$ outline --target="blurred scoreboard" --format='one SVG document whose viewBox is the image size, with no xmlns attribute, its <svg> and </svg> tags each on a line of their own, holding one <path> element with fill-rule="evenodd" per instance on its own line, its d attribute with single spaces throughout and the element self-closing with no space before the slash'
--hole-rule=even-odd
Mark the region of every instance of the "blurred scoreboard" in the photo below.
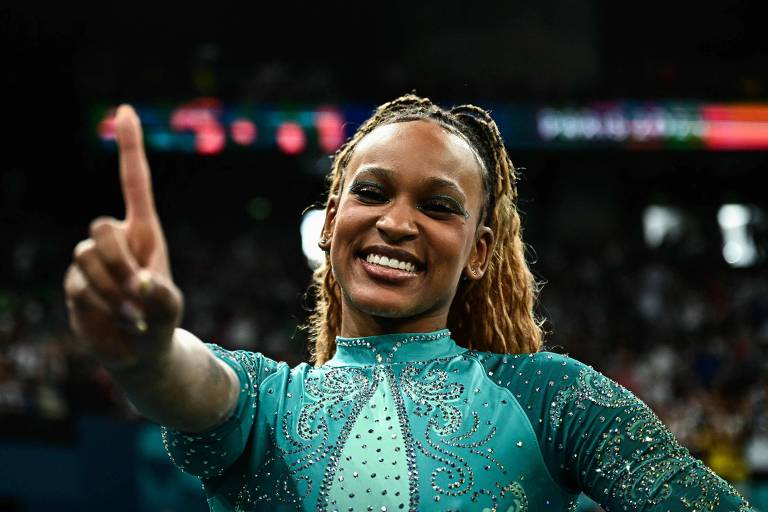
<svg viewBox="0 0 768 512">
<path fill-rule="evenodd" d="M 643 150 L 678 149 L 720 150 L 768 150 L 768 104 L 721 104 L 678 101 L 656 102 L 625 101 L 556 106 L 499 104 L 482 105 L 492 113 L 510 149 L 614 149 Z M 374 105 L 293 105 L 287 104 L 225 105 L 217 98 L 200 98 L 177 105 L 134 104 L 142 122 L 146 145 L 152 151 L 169 151 L 213 155 L 228 151 L 279 151 L 289 155 L 307 153 L 333 154 L 373 112 Z M 107 150 L 115 150 L 114 117 L 117 105 L 94 107 L 91 113 L 95 141 Z"/>
</svg>

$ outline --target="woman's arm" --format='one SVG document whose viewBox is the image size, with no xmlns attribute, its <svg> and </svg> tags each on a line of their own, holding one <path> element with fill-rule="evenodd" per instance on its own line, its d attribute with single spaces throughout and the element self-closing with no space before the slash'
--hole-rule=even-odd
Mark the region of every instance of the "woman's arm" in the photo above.
<svg viewBox="0 0 768 512">
<path fill-rule="evenodd" d="M 557 460 L 563 478 L 609 510 L 658 511 L 682 512 L 709 511 L 747 512 L 753 510 L 747 501 L 729 484 L 685 449 L 650 408 L 627 389 L 591 368 L 571 358 L 563 357 L 563 361 L 549 367 L 553 372 L 549 379 L 558 383 L 548 406 L 549 454 Z"/>
<path fill-rule="evenodd" d="M 163 425 L 188 432 L 205 431 L 223 422 L 232 411 L 237 401 L 240 385 L 234 370 L 216 358 L 198 338 L 179 327 L 184 307 L 183 295 L 173 281 L 165 237 L 154 203 L 149 166 L 144 151 L 140 121 L 131 107 L 121 105 L 116 116 L 116 132 L 119 151 L 121 186 L 126 207 L 126 219 L 122 221 L 109 217 L 98 218 L 91 223 L 88 238 L 76 245 L 73 260 L 65 276 L 64 287 L 70 325 L 77 339 L 85 349 L 104 365 L 141 414 Z"/>
<path fill-rule="evenodd" d="M 192 433 L 204 432 L 221 424 L 232 414 L 239 396 L 239 380 L 233 369 L 212 354 L 206 345 L 189 331 L 177 327 L 168 354 L 154 362 L 132 368 L 111 370 L 110 374 L 134 406 L 147 418 L 171 429 Z"/>
</svg>

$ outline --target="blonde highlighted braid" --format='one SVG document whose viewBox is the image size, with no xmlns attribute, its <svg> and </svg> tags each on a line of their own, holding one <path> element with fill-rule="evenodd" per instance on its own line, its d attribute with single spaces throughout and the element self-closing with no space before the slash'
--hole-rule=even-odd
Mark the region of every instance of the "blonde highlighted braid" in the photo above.
<svg viewBox="0 0 768 512">
<path fill-rule="evenodd" d="M 517 172 L 509 158 L 497 125 L 487 111 L 472 105 L 462 105 L 447 111 L 435 105 L 427 98 L 407 94 L 378 107 L 374 113 L 336 153 L 328 179 L 329 183 L 328 196 L 340 194 L 346 167 L 357 144 L 375 128 L 386 124 L 416 120 L 433 121 L 465 139 L 477 153 L 483 165 L 484 205 L 479 221 L 491 227 L 495 238 L 488 268 L 482 279 L 461 282 L 450 308 L 447 325 L 457 343 L 471 349 L 501 353 L 530 353 L 542 350 L 543 322 L 536 317 L 534 309 L 539 289 L 525 259 L 525 248 L 522 238 L 520 215 L 517 210 Z M 327 258 L 325 263 L 315 270 L 309 292 L 315 297 L 315 307 L 308 320 L 311 360 L 319 366 L 332 357 L 336 348 L 335 339 L 341 328 L 341 290 L 334 277 Z"/>
</svg>

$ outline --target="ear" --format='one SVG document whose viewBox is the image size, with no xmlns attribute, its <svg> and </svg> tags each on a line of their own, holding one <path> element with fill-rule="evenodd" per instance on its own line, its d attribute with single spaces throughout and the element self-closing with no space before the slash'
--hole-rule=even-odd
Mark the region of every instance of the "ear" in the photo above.
<svg viewBox="0 0 768 512">
<path fill-rule="evenodd" d="M 494 238 L 493 231 L 488 226 L 482 225 L 478 227 L 473 248 L 464 270 L 464 274 L 466 278 L 474 280 L 480 280 L 485 273 L 490 263 L 490 259 L 494 243 Z"/>
<path fill-rule="evenodd" d="M 321 249 L 327 252 L 330 250 L 332 237 L 334 229 L 338 203 L 338 195 L 331 195 L 328 200 L 326 210 L 325 219 L 318 244 Z"/>
</svg>

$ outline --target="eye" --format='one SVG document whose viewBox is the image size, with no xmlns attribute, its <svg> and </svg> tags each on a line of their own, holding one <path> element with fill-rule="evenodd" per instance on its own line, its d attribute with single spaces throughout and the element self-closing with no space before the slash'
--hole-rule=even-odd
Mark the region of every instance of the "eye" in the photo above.
<svg viewBox="0 0 768 512">
<path fill-rule="evenodd" d="M 467 214 L 463 208 L 450 198 L 437 197 L 419 205 L 419 209 L 433 215 L 436 215 L 444 217 L 451 215 L 458 215 L 466 218 Z"/>
<path fill-rule="evenodd" d="M 350 188 L 351 193 L 358 197 L 361 202 L 368 204 L 378 204 L 386 202 L 388 199 L 379 185 L 371 183 L 355 183 Z"/>
</svg>

